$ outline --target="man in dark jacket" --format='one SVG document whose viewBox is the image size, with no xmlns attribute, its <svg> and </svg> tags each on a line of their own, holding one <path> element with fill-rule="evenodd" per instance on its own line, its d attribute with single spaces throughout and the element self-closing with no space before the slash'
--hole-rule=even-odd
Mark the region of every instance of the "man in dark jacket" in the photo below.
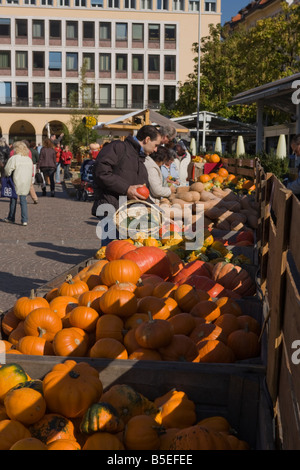
<svg viewBox="0 0 300 470">
<path fill-rule="evenodd" d="M 111 204 L 115 209 L 119 209 L 119 196 L 125 196 L 130 200 L 146 199 L 137 193 L 137 188 L 145 184 L 149 188 L 148 175 L 147 170 L 144 164 L 145 158 L 156 150 L 161 141 L 161 133 L 153 126 L 149 125 L 145 125 L 138 131 L 136 136 L 128 136 L 124 141 L 118 140 L 104 146 L 97 156 L 93 170 L 94 178 L 94 202 L 92 210 L 92 215 L 97 216 L 97 208 L 102 204 Z"/>
</svg>

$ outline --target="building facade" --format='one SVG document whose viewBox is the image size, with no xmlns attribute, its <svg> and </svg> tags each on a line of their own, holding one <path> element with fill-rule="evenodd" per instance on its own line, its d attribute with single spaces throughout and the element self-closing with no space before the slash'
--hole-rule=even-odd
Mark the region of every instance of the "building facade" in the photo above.
<svg viewBox="0 0 300 470">
<path fill-rule="evenodd" d="M 99 121 L 105 121 L 129 110 L 149 107 L 158 109 L 163 102 L 170 106 L 177 99 L 179 83 L 185 80 L 194 68 L 192 45 L 198 42 L 199 28 L 199 0 L 0 0 L 0 133 L 9 140 L 25 137 L 39 141 L 46 132 L 46 124 L 50 122 L 51 132 L 59 132 L 62 123 L 67 124 L 70 118 L 70 109 L 76 107 L 81 109 L 91 102 L 96 107 Z M 201 37 L 208 34 L 210 24 L 220 23 L 221 13 L 221 0 L 201 0 Z"/>
</svg>

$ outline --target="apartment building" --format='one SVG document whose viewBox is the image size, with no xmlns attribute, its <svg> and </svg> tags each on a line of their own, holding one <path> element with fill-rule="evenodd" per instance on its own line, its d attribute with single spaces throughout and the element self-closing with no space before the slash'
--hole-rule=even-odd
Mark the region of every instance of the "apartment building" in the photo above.
<svg viewBox="0 0 300 470">
<path fill-rule="evenodd" d="M 232 17 L 230 21 L 225 24 L 225 26 L 234 31 L 237 28 L 242 27 L 247 30 L 255 26 L 260 19 L 273 17 L 279 14 L 282 10 L 282 6 L 283 0 L 252 0 L 251 2 L 245 3 L 245 7 L 238 11 L 237 14 Z M 285 3 L 292 4 L 300 4 L 299 0 L 290 0 Z"/>
<path fill-rule="evenodd" d="M 199 18 L 201 19 L 201 36 L 207 36 L 209 25 L 221 22 L 221 0 L 158 0 L 0 0 L 0 133 L 8 139 L 25 136 L 39 141 L 46 132 L 45 124 L 49 121 L 54 132 L 59 131 L 62 123 L 67 123 L 70 118 L 70 106 L 74 104 L 74 97 L 79 97 L 75 105 L 82 109 L 90 101 L 97 107 L 100 121 L 106 121 L 134 109 L 140 109 L 148 107 L 158 109 L 163 102 L 171 106 L 177 98 L 179 83 L 184 81 L 194 68 L 192 44 L 198 42 Z M 80 93 L 84 68 L 84 94 Z M 199 16 L 199 3 L 202 7 Z"/>
</svg>

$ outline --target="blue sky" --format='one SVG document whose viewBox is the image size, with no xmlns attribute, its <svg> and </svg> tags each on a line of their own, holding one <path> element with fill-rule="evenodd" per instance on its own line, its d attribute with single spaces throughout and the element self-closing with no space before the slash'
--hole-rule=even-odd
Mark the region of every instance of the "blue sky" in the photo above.
<svg viewBox="0 0 300 470">
<path fill-rule="evenodd" d="M 231 17 L 236 15 L 240 9 L 244 7 L 250 3 L 250 0 L 221 0 L 221 10 L 222 14 L 221 21 L 222 26 L 223 24 L 231 19 Z"/>
</svg>

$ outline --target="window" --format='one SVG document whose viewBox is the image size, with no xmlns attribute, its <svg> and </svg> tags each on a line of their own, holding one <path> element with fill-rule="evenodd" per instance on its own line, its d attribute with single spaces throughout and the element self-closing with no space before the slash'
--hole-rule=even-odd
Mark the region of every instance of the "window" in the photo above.
<svg viewBox="0 0 300 470">
<path fill-rule="evenodd" d="M 116 85 L 115 92 L 116 96 L 116 100 L 115 100 L 117 109 L 118 108 L 123 108 L 127 107 L 127 86 L 125 85 Z"/>
<path fill-rule="evenodd" d="M 33 69 L 44 69 L 45 67 L 45 57 L 44 52 L 36 51 L 34 52 L 33 53 Z"/>
<path fill-rule="evenodd" d="M 144 37 L 144 25 L 142 24 L 132 24 L 132 40 L 135 41 L 143 41 Z"/>
<path fill-rule="evenodd" d="M 89 105 L 93 104 L 95 99 L 94 94 L 95 96 L 94 89 L 94 84 L 88 84 L 84 86 L 83 93 L 83 105 L 89 106 Z"/>
<path fill-rule="evenodd" d="M 123 72 L 127 71 L 127 55 L 125 54 L 116 54 L 116 72 Z"/>
<path fill-rule="evenodd" d="M 136 0 L 124 0 L 124 8 L 127 9 L 136 9 Z"/>
<path fill-rule="evenodd" d="M 96 7 L 103 8 L 104 4 L 103 6 L 103 0 L 91 0 L 91 7 Z"/>
<path fill-rule="evenodd" d="M 27 51 L 17 51 L 16 54 L 16 69 L 27 69 L 28 65 L 28 55 Z"/>
<path fill-rule="evenodd" d="M 78 7 L 86 7 L 86 0 L 75 0 L 75 6 Z"/>
<path fill-rule="evenodd" d="M 0 18 L 0 36 L 3 37 L 10 37 L 10 19 L 6 18 Z"/>
<path fill-rule="evenodd" d="M 11 55 L 10 51 L 0 51 L 0 69 L 5 69 L 10 68 L 11 64 Z"/>
<path fill-rule="evenodd" d="M 176 56 L 174 55 L 169 55 L 171 56 L 166 55 L 164 58 L 164 68 L 165 72 L 176 72 Z"/>
<path fill-rule="evenodd" d="M 150 24 L 149 27 L 148 32 L 149 36 L 149 40 L 152 41 L 159 41 L 160 39 L 160 25 L 154 24 Z"/>
<path fill-rule="evenodd" d="M 77 71 L 78 69 L 78 53 L 66 53 L 66 70 L 69 71 Z"/>
<path fill-rule="evenodd" d="M 132 57 L 132 72 L 143 72 L 144 66 L 144 56 L 141 54 L 133 54 Z"/>
<path fill-rule="evenodd" d="M 24 4 L 27 5 L 36 5 L 36 0 L 24 0 Z"/>
<path fill-rule="evenodd" d="M 169 0 L 157 0 L 157 10 L 168 10 L 169 8 Z"/>
<path fill-rule="evenodd" d="M 49 28 L 50 34 L 50 38 L 55 39 L 60 39 L 61 37 L 61 21 L 54 20 L 50 20 L 50 24 Z"/>
<path fill-rule="evenodd" d="M 144 86 L 142 85 L 133 85 L 132 88 L 132 107 L 139 108 L 143 108 L 144 102 Z"/>
<path fill-rule="evenodd" d="M 83 24 L 83 39 L 94 39 L 95 35 L 95 26 L 94 22 L 86 21 L 84 21 Z"/>
<path fill-rule="evenodd" d="M 100 72 L 109 72 L 111 69 L 111 54 L 107 53 L 100 53 L 99 58 L 99 68 Z"/>
<path fill-rule="evenodd" d="M 159 94 L 160 90 L 158 85 L 149 85 L 148 88 L 148 104 L 149 104 L 155 107 L 158 107 L 159 103 Z"/>
<path fill-rule="evenodd" d="M 62 61 L 61 63 L 62 56 L 61 52 L 49 52 L 49 70 L 61 70 L 62 66 Z"/>
<path fill-rule="evenodd" d="M 100 40 L 110 40 L 111 38 L 111 23 L 101 22 L 100 25 Z"/>
<path fill-rule="evenodd" d="M 76 106 L 78 105 L 78 84 L 70 83 L 69 82 L 66 86 L 66 93 L 67 105 Z"/>
<path fill-rule="evenodd" d="M 11 105 L 12 100 L 11 99 L 11 82 L 1 82 L 0 85 L 0 104 L 5 105 Z"/>
<path fill-rule="evenodd" d="M 149 55 L 148 60 L 148 71 L 151 72 L 159 72 L 160 68 L 160 56 L 158 55 Z"/>
<path fill-rule="evenodd" d="M 189 11 L 199 11 L 199 0 L 189 0 Z"/>
<path fill-rule="evenodd" d="M 6 0 L 6 3 L 9 5 L 13 4 L 18 5 L 19 4 L 19 0 Z"/>
<path fill-rule="evenodd" d="M 70 5 L 70 0 L 58 0 L 58 6 L 67 7 L 71 6 Z"/>
<path fill-rule="evenodd" d="M 16 84 L 16 90 L 17 104 L 22 105 L 28 105 L 28 83 L 18 82 Z"/>
<path fill-rule="evenodd" d="M 108 0 L 107 3 L 108 8 L 118 8 L 120 7 L 119 0 Z"/>
<path fill-rule="evenodd" d="M 26 37 L 27 39 L 27 20 L 25 19 L 17 19 L 16 22 L 16 37 L 19 38 L 23 37 L 24 38 Z"/>
<path fill-rule="evenodd" d="M 62 102 L 62 87 L 61 83 L 50 83 L 49 87 L 50 93 L 50 106 L 61 106 Z"/>
<path fill-rule="evenodd" d="M 39 0 L 41 1 L 41 5 L 49 6 L 53 6 L 53 0 Z"/>
<path fill-rule="evenodd" d="M 152 10 L 152 0 L 140 0 L 140 8 L 143 10 L 147 9 Z"/>
<path fill-rule="evenodd" d="M 116 26 L 116 40 L 122 41 L 127 40 L 127 23 L 117 23 Z"/>
<path fill-rule="evenodd" d="M 216 12 L 216 0 L 211 0 L 213 1 L 205 1 L 205 11 L 208 12 Z"/>
<path fill-rule="evenodd" d="M 45 84 L 43 83 L 33 83 L 33 105 L 36 106 L 44 106 L 45 104 Z"/>
<path fill-rule="evenodd" d="M 111 105 L 111 85 L 102 84 L 99 88 L 99 98 L 100 104 L 99 102 L 100 107 L 110 107 Z"/>
<path fill-rule="evenodd" d="M 184 0 L 173 0 L 173 11 L 184 11 L 185 7 L 184 9 Z"/>
<path fill-rule="evenodd" d="M 176 25 L 165 25 L 165 41 L 175 41 L 176 39 Z"/>
<path fill-rule="evenodd" d="M 42 20 L 33 20 L 32 25 L 32 37 L 35 38 L 44 38 L 44 21 Z"/>
<path fill-rule="evenodd" d="M 71 40 L 79 38 L 78 37 L 78 23 L 74 21 L 67 21 L 66 24 L 66 39 L 71 39 Z"/>
<path fill-rule="evenodd" d="M 86 71 L 91 72 L 93 72 L 95 69 L 94 53 L 83 53 L 83 63 L 85 64 L 86 70 Z"/>
<path fill-rule="evenodd" d="M 176 87 L 174 86 L 165 86 L 164 89 L 164 103 L 169 107 L 170 107 L 174 106 L 176 99 Z"/>
</svg>

